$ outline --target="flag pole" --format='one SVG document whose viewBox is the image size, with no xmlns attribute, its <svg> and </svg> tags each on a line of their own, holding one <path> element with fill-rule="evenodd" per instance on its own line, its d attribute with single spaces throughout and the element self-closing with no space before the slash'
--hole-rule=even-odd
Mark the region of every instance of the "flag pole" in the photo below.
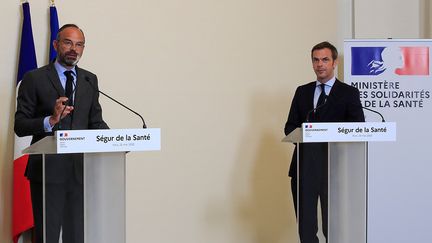
<svg viewBox="0 0 432 243">
<path fill-rule="evenodd" d="M 55 0 L 50 0 L 51 4 L 49 8 L 50 10 L 50 33 L 49 52 L 49 58 L 48 62 L 50 63 L 51 62 L 56 58 L 57 54 L 55 48 L 54 50 L 53 41 L 56 39 L 59 28 L 59 24 L 57 10 L 55 4 Z"/>
<path fill-rule="evenodd" d="M 13 242 L 18 242 L 21 234 L 26 231 L 34 227 L 33 214 L 31 200 L 30 184 L 24 175 L 28 160 L 28 155 L 24 155 L 21 153 L 22 149 L 30 144 L 30 136 L 19 138 L 15 136 L 14 150 L 13 175 L 12 224 L 12 234 Z M 37 64 L 35 48 L 31 23 L 30 4 L 25 0 L 21 0 L 22 4 L 22 17 L 21 38 L 19 50 L 19 57 L 17 77 L 15 81 L 17 88 L 24 74 L 29 71 L 37 68 Z"/>
</svg>

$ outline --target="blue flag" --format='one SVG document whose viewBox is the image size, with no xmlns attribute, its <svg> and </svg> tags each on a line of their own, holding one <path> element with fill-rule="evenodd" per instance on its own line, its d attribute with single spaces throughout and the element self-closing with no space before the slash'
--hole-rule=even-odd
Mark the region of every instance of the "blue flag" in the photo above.
<svg viewBox="0 0 432 243">
<path fill-rule="evenodd" d="M 59 24 L 57 10 L 55 6 L 53 5 L 51 6 L 50 7 L 50 26 L 51 36 L 49 46 L 50 46 L 49 61 L 49 62 L 53 61 L 56 57 L 57 56 L 57 52 L 55 50 L 53 44 L 53 42 L 56 38 L 59 28 Z"/>
<path fill-rule="evenodd" d="M 37 65 L 35 47 L 33 37 L 30 12 L 30 7 L 28 2 L 22 3 L 23 11 L 23 21 L 22 25 L 21 44 L 20 49 L 18 69 L 17 78 L 17 84 L 21 81 L 24 74 L 29 71 L 37 68 Z"/>
<path fill-rule="evenodd" d="M 30 185 L 24 174 L 28 159 L 28 155 L 22 155 L 21 151 L 30 144 L 31 137 L 16 137 L 14 149 L 15 150 L 13 168 L 13 195 L 12 218 L 12 236 L 14 243 L 18 242 L 20 235 L 34 226 L 33 218 L 33 214 L 30 196 Z M 37 68 L 36 56 L 31 23 L 30 9 L 29 2 L 22 3 L 23 11 L 23 17 L 21 38 L 19 58 L 18 69 L 16 84 L 18 86 L 24 75 L 27 72 Z"/>
</svg>

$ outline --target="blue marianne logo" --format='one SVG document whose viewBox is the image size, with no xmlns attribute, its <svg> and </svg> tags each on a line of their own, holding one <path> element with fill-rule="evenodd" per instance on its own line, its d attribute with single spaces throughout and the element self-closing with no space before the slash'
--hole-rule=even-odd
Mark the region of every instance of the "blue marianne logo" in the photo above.
<svg viewBox="0 0 432 243">
<path fill-rule="evenodd" d="M 354 75 L 374 75 L 372 76 L 378 75 L 384 72 L 387 68 L 383 59 L 382 54 L 386 47 L 351 47 L 351 74 Z"/>
</svg>

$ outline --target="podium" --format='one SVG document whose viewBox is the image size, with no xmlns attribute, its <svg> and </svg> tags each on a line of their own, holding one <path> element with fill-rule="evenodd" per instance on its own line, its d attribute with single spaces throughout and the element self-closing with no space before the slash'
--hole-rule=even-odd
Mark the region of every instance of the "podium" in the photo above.
<svg viewBox="0 0 432 243">
<path fill-rule="evenodd" d="M 377 141 L 396 141 L 396 124 L 391 122 L 386 123 L 366 122 L 360 123 L 303 123 L 301 128 L 297 128 L 285 137 L 282 141 L 297 144 L 297 182 L 299 182 L 300 174 L 300 143 L 312 143 L 323 142 L 328 143 L 328 228 L 327 239 L 328 243 L 367 243 L 367 221 L 368 213 L 367 209 L 368 191 L 367 182 L 368 172 L 368 142 Z M 300 183 L 297 183 L 297 222 L 299 222 L 300 208 L 301 206 L 299 202 Z"/>
<path fill-rule="evenodd" d="M 83 153 L 84 157 L 83 165 L 84 215 L 84 243 L 126 242 L 126 192 L 126 153 L 130 151 L 156 151 L 161 149 L 160 128 L 151 128 L 149 129 L 123 129 L 89 130 L 68 130 L 56 131 L 55 135 L 46 137 L 23 150 L 24 154 L 42 154 L 43 212 L 44 243 L 46 242 L 46 231 L 45 172 L 45 155 L 52 154 Z"/>
</svg>

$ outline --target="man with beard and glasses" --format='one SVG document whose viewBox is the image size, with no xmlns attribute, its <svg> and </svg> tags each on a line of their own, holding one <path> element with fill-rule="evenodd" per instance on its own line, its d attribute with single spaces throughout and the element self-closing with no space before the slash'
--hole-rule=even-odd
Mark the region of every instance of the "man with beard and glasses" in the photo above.
<svg viewBox="0 0 432 243">
<path fill-rule="evenodd" d="M 81 57 L 85 46 L 85 39 L 83 31 L 75 24 L 66 24 L 59 29 L 57 37 L 53 44 L 58 56 L 54 62 L 25 74 L 19 89 L 17 99 L 17 109 L 15 115 L 15 133 L 19 136 L 32 136 L 32 144 L 49 135 L 53 135 L 53 131 L 67 129 L 109 129 L 102 117 L 102 110 L 99 102 L 98 83 L 96 75 L 86 70 L 79 68 L 77 64 Z M 84 242 L 83 187 L 83 154 L 59 154 L 57 155 L 46 155 L 45 168 L 46 232 L 46 243 L 58 243 L 61 230 L 63 243 L 79 243 Z M 36 234 L 36 243 L 43 243 L 43 232 L 42 155 L 30 155 L 25 174 L 30 182 L 31 194 Z"/>
<path fill-rule="evenodd" d="M 293 98 L 287 121 L 284 130 L 286 136 L 307 121 L 314 122 L 364 122 L 364 116 L 361 104 L 359 90 L 342 82 L 335 77 L 335 71 L 338 61 L 338 53 L 336 48 L 329 42 L 321 42 L 313 47 L 311 51 L 311 56 L 312 66 L 316 76 L 316 80 L 298 87 Z M 299 226 L 299 235 L 302 243 L 320 243 L 317 236 L 318 228 L 317 210 L 318 200 L 320 200 L 322 217 L 322 227 L 324 236 L 327 238 L 328 202 L 328 143 L 302 143 L 299 148 L 296 147 L 293 154 L 289 172 L 291 178 L 291 186 L 293 199 Z M 300 159 L 299 165 L 301 167 L 297 171 L 297 151 Z"/>
</svg>

